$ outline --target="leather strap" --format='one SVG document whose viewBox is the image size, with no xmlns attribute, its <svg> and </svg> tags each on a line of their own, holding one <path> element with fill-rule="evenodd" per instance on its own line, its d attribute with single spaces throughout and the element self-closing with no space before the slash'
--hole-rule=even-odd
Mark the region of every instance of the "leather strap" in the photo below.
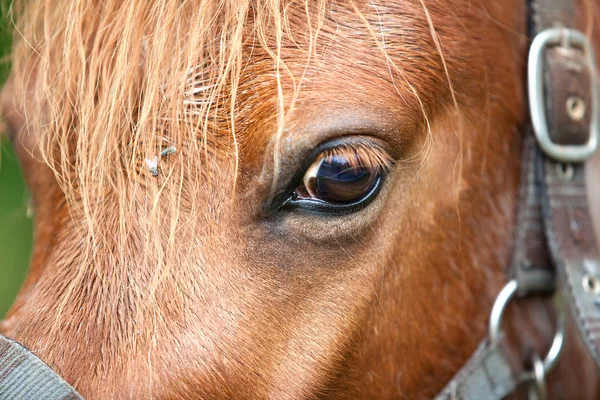
<svg viewBox="0 0 600 400">
<path fill-rule="evenodd" d="M 538 175 L 535 168 L 536 158 L 540 158 L 535 139 L 532 134 L 528 132 L 522 154 L 521 171 L 521 184 L 519 196 L 515 238 L 512 263 L 509 277 L 514 277 L 518 283 L 518 295 L 522 297 L 534 294 L 552 294 L 555 290 L 555 278 L 544 229 L 542 209 L 541 189 Z"/>
<path fill-rule="evenodd" d="M 576 323 L 579 333 L 599 366 L 600 364 L 600 259 L 586 195 L 584 164 L 580 163 L 567 167 L 550 159 L 546 158 L 540 168 L 544 169 L 543 201 L 545 222 L 553 260 L 558 272 L 562 294 Z M 563 168 L 568 168 L 566 174 Z"/>
<path fill-rule="evenodd" d="M 514 391 L 518 383 L 510 364 L 500 346 L 491 344 L 487 341 L 483 341 L 468 362 L 459 371 L 453 378 L 443 391 L 436 396 L 434 400 L 493 400 L 502 399 Z"/>
<path fill-rule="evenodd" d="M 542 180 L 542 200 L 545 230 L 552 259 L 557 271 L 561 293 L 575 322 L 579 333 L 596 362 L 600 366 L 600 253 L 596 239 L 586 191 L 584 162 L 565 164 L 557 160 L 553 154 L 543 156 L 537 168 Z M 552 142 L 562 145 L 583 145 L 589 141 L 592 109 L 592 94 L 594 80 L 590 78 L 596 73 L 583 49 L 572 46 L 567 42 L 548 48 L 545 52 L 544 80 L 546 117 Z M 535 0 L 533 18 L 535 33 L 551 27 L 560 26 L 570 28 L 578 28 L 576 9 L 571 0 Z"/>
<path fill-rule="evenodd" d="M 555 289 L 555 273 L 559 280 L 559 287 L 588 349 L 600 366 L 600 251 L 598 250 L 587 199 L 583 163 L 565 165 L 542 154 L 532 135 L 527 134 L 523 153 L 521 185 L 513 257 L 509 276 L 517 281 L 519 295 L 552 293 Z M 592 72 L 586 56 L 581 50 L 568 47 L 568 43 L 544 50 L 545 117 L 548 125 L 550 141 L 560 145 L 581 145 L 587 143 L 590 133 Z M 435 399 L 498 400 L 513 392 L 519 381 L 501 348 L 483 341 L 476 352 L 439 395 Z M 532 37 L 547 28 L 562 27 L 577 27 L 576 8 L 571 0 L 530 0 Z"/>
<path fill-rule="evenodd" d="M 552 89 L 547 92 L 546 101 L 546 116 L 548 121 L 550 137 L 554 143 L 565 145 L 583 145 L 588 141 L 590 132 L 591 113 L 589 109 L 591 102 L 591 75 L 587 65 L 587 58 L 582 51 L 571 48 L 558 47 L 546 50 L 546 62 L 544 79 L 547 84 L 553 84 Z"/>
<path fill-rule="evenodd" d="M 26 348 L 17 342 L 0 335 L 0 399 L 7 400 L 38 400 L 42 399 L 53 400 L 78 400 L 83 398 L 79 393 L 58 375 L 47 365 Z"/>
<path fill-rule="evenodd" d="M 541 30 L 552 27 L 575 27 L 577 23 L 577 8 L 573 0 L 530 0 L 531 21 L 533 29 L 533 34 L 539 33 Z"/>
</svg>

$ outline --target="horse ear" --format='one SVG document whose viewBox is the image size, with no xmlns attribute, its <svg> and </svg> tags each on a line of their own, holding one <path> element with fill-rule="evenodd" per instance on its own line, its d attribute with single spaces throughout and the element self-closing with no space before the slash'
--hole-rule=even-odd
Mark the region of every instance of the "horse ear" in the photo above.
<svg viewBox="0 0 600 400">
<path fill-rule="evenodd" d="M 0 96 L 0 122 L 3 133 L 11 142 L 22 169 L 24 178 L 32 196 L 35 219 L 35 239 L 28 276 L 11 310 L 15 310 L 23 304 L 23 300 L 35 285 L 47 264 L 46 260 L 49 254 L 47 249 L 51 248 L 56 233 L 55 229 L 57 225 L 53 223 L 57 217 L 57 205 L 63 195 L 53 172 L 42 160 L 35 129 L 30 129 L 25 112 L 27 100 L 27 92 L 14 83 L 13 78 L 9 78 L 2 88 Z M 5 320 L 0 322 L 0 332 L 11 330 L 11 321 L 10 316 Z M 60 211 L 65 215 L 69 213 L 67 209 Z"/>
<path fill-rule="evenodd" d="M 48 186 L 56 184 L 56 180 L 52 171 L 44 162 L 39 148 L 37 135 L 35 129 L 31 129 L 31 127 L 27 120 L 25 109 L 27 100 L 27 89 L 23 90 L 16 84 L 11 76 L 3 86 L 0 96 L 0 119 L 1 127 L 3 131 L 2 135 L 8 138 L 18 158 L 23 171 L 25 180 L 31 191 L 34 196 L 34 203 L 36 203 L 36 192 L 44 193 L 46 194 L 50 193 Z"/>
<path fill-rule="evenodd" d="M 27 121 L 25 110 L 26 102 L 26 90 L 22 90 L 18 89 L 14 82 L 14 78 L 9 77 L 2 88 L 0 96 L 0 128 L 2 131 L 1 135 L 7 138 L 11 143 L 22 164 L 28 159 L 33 157 L 39 159 L 39 148 L 37 148 L 37 140 L 35 136 L 35 132 L 29 128 Z"/>
<path fill-rule="evenodd" d="M 24 125 L 24 117 L 18 111 L 15 100 L 15 91 L 13 78 L 12 77 L 7 80 L 2 88 L 0 99 L 0 113 L 1 117 L 0 122 L 0 137 L 9 139 L 12 142 L 14 142 L 18 126 Z"/>
</svg>

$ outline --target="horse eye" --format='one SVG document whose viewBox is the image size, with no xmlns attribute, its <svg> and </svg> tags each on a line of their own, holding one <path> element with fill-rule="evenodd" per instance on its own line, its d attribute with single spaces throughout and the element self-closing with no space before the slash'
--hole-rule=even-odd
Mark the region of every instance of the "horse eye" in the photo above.
<svg viewBox="0 0 600 400">
<path fill-rule="evenodd" d="M 319 154 L 305 172 L 301 183 L 293 192 L 290 201 L 294 205 L 312 209 L 325 208 L 334 211 L 360 206 L 365 206 L 370 200 L 374 199 L 385 175 L 388 171 L 392 163 L 391 158 L 382 148 L 373 145 L 360 144 L 356 145 L 344 145 L 325 150 Z"/>
</svg>

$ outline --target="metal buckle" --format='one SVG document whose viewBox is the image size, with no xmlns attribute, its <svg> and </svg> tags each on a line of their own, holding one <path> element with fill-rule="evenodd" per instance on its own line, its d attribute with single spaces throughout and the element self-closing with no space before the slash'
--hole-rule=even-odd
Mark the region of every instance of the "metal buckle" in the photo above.
<svg viewBox="0 0 600 400">
<path fill-rule="evenodd" d="M 503 288 L 498 295 L 493 306 L 490 316 L 489 325 L 489 333 L 491 344 L 498 344 L 501 338 L 501 331 L 500 327 L 503 314 L 507 306 L 518 290 L 518 284 L 516 280 L 510 280 Z M 555 365 L 557 361 L 563 346 L 565 333 L 566 320 L 564 308 L 560 295 L 556 292 L 554 296 L 554 305 L 557 312 L 557 325 L 556 330 L 552 344 L 546 356 L 543 361 L 543 369 L 545 373 L 549 372 Z"/>
<path fill-rule="evenodd" d="M 528 60 L 528 89 L 530 112 L 534 130 L 538 143 L 545 154 L 559 161 L 566 162 L 581 162 L 589 158 L 597 150 L 599 133 L 598 128 L 598 93 L 595 58 L 592 46 L 586 36 L 578 30 L 563 28 L 551 28 L 542 31 L 536 35 L 531 45 Z M 565 42 L 568 46 L 581 48 L 587 56 L 591 78 L 591 112 L 590 133 L 588 143 L 581 145 L 560 145 L 553 142 L 550 137 L 546 113 L 543 74 L 544 59 L 543 55 L 546 47 L 552 45 L 559 45 Z"/>
</svg>

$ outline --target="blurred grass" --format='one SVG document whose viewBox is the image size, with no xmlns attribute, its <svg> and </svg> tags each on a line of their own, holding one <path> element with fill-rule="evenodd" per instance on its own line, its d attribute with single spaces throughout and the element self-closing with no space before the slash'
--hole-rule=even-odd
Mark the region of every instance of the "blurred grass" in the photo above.
<svg viewBox="0 0 600 400">
<path fill-rule="evenodd" d="M 32 246 L 33 220 L 26 216 L 28 195 L 17 160 L 8 142 L 4 140 L 0 142 L 0 319 L 2 319 L 14 300 L 20 286 L 25 278 Z M 11 0 L 0 0 L 0 61 L 0 84 L 4 83 L 10 69 L 7 59 L 10 52 L 11 37 L 9 29 L 11 23 L 8 17 L 8 6 Z"/>
<path fill-rule="evenodd" d="M 21 284 L 25 277 L 32 245 L 33 220 L 26 217 L 27 192 L 14 154 L 6 142 L 1 142 L 0 181 L 0 320 L 4 316 L 14 299 Z"/>
</svg>

